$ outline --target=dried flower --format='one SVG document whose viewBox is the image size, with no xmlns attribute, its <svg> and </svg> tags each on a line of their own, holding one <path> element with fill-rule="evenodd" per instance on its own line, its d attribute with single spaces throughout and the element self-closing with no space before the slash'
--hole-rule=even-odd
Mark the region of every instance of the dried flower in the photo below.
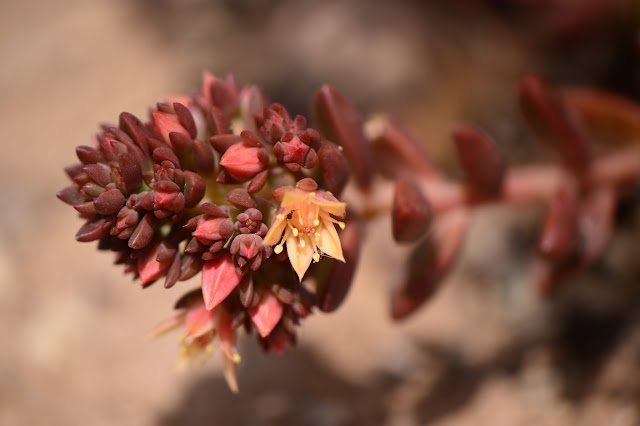
<svg viewBox="0 0 640 426">
<path fill-rule="evenodd" d="M 149 338 L 153 339 L 178 327 L 184 326 L 184 333 L 181 337 L 180 354 L 177 366 L 178 370 L 184 370 L 196 359 L 205 354 L 213 351 L 213 344 L 216 339 L 220 341 L 222 352 L 224 370 L 228 385 L 234 392 L 238 391 L 235 365 L 241 361 L 236 345 L 236 333 L 232 326 L 233 316 L 222 307 L 211 310 L 206 308 L 199 292 L 186 294 L 176 305 L 179 312 L 156 326 L 149 334 Z"/>
</svg>

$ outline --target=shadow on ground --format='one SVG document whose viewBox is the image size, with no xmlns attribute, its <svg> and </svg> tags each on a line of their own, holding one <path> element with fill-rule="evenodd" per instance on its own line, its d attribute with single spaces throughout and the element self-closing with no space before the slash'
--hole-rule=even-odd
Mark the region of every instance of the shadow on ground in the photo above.
<svg viewBox="0 0 640 426">
<path fill-rule="evenodd" d="M 522 382 L 526 369 L 531 367 L 531 354 L 545 352 L 549 361 L 548 369 L 558 385 L 559 398 L 576 407 L 592 394 L 598 392 L 597 379 L 628 330 L 640 327 L 640 322 L 629 316 L 632 312 L 599 313 L 578 304 L 558 306 L 558 323 L 554 333 L 534 336 L 519 336 L 484 362 L 469 363 L 460 349 L 424 342 L 409 371 L 399 375 L 381 372 L 365 384 L 357 385 L 343 379 L 307 349 L 288 350 L 285 354 L 264 356 L 256 352 L 245 359 L 240 373 L 241 393 L 233 396 L 220 376 L 204 377 L 189 388 L 179 405 L 162 415 L 158 423 L 163 426 L 218 424 L 231 425 L 371 425 L 398 424 L 400 418 L 409 424 L 432 424 L 464 410 L 492 379 L 501 378 Z M 640 400 L 640 390 L 637 385 L 620 390 L 622 395 Z M 640 360 L 636 360 L 633 370 L 640 371 Z"/>
</svg>

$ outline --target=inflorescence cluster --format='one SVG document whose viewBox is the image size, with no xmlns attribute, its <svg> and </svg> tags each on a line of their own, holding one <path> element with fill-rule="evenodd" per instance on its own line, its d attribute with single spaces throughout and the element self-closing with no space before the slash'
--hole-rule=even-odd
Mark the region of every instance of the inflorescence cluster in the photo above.
<svg viewBox="0 0 640 426">
<path fill-rule="evenodd" d="M 210 350 L 215 339 L 219 341 L 228 382 L 236 390 L 235 368 L 240 359 L 236 346 L 237 331 L 256 332 L 261 347 L 281 351 L 287 342 L 294 343 L 298 324 L 316 308 L 326 312 L 335 310 L 345 298 L 356 268 L 363 234 L 363 220 L 390 213 L 394 240 L 399 244 L 414 245 L 391 292 L 391 314 L 396 320 L 408 316 L 433 294 L 459 253 L 473 208 L 488 203 L 544 203 L 549 205 L 534 263 L 538 291 L 549 296 L 572 276 L 592 264 L 603 251 L 614 224 L 615 207 L 624 188 L 637 183 L 640 176 L 640 155 L 637 144 L 623 144 L 615 149 L 602 149 L 590 123 L 615 129 L 637 143 L 639 107 L 621 98 L 590 90 L 557 91 L 536 76 L 524 77 L 520 89 L 521 110 L 537 137 L 558 152 L 559 162 L 510 169 L 493 141 L 486 134 L 468 126 L 460 127 L 452 133 L 467 180 L 453 181 L 424 154 L 420 144 L 394 121 L 378 117 L 365 124 L 355 107 L 332 86 L 322 86 L 312 100 L 314 129 L 303 116 L 293 117 L 280 103 L 269 104 L 260 89 L 254 86 L 239 88 L 231 76 L 222 80 L 205 73 L 202 90 L 194 95 L 170 98 L 156 105 L 146 123 L 129 113 L 120 114 L 118 126 L 103 126 L 94 146 L 79 146 L 76 151 L 79 162 L 64 169 L 73 183 L 58 193 L 58 198 L 74 207 L 85 221 L 75 236 L 79 242 L 98 241 L 99 249 L 115 251 L 117 260 L 146 287 L 163 278 L 166 289 L 201 273 L 201 286 L 184 294 L 175 305 L 177 313 L 153 330 L 152 337 L 182 326 L 180 366 Z M 349 195 L 342 194 L 350 179 Z"/>
</svg>

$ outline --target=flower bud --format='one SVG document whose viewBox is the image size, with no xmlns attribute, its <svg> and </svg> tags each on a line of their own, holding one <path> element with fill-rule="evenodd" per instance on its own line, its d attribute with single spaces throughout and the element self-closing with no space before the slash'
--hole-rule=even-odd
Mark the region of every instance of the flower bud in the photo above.
<svg viewBox="0 0 640 426">
<path fill-rule="evenodd" d="M 174 132 L 183 134 L 191 138 L 190 133 L 181 124 L 177 116 L 172 114 L 158 111 L 152 112 L 152 119 L 155 132 L 159 135 L 166 144 L 171 145 L 170 133 Z"/>
<path fill-rule="evenodd" d="M 241 234 L 234 238 L 230 248 L 230 252 L 233 256 L 234 262 L 239 274 L 245 274 L 249 269 L 256 271 L 260 266 L 263 260 L 269 257 L 271 253 L 271 246 L 265 246 L 261 237 L 255 234 Z"/>
<path fill-rule="evenodd" d="M 243 234 L 255 233 L 262 237 L 265 235 L 268 229 L 264 223 L 262 223 L 262 213 L 258 210 L 254 208 L 249 208 L 244 212 L 238 215 L 234 226 L 235 230 Z"/>
<path fill-rule="evenodd" d="M 261 172 L 265 170 L 268 164 L 268 155 L 265 149 L 261 147 L 252 147 L 243 142 L 239 142 L 228 148 L 222 156 L 220 160 L 220 165 L 224 167 L 227 173 L 234 179 L 240 182 L 248 181 Z"/>
<path fill-rule="evenodd" d="M 318 162 L 318 157 L 316 152 L 306 144 L 302 142 L 300 138 L 292 133 L 287 133 L 282 139 L 274 145 L 273 150 L 275 156 L 278 161 L 286 166 L 290 170 L 295 172 L 300 170 L 301 167 L 310 169 L 316 166 Z"/>
</svg>

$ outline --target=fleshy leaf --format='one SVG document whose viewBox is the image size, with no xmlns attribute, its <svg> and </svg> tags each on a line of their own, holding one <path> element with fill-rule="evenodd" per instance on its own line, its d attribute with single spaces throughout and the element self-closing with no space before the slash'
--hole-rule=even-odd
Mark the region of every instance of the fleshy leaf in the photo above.
<svg viewBox="0 0 640 426">
<path fill-rule="evenodd" d="M 275 327 L 282 317 L 283 309 L 282 303 L 271 292 L 266 291 L 263 295 L 259 304 L 249 310 L 249 314 L 261 337 L 267 337 Z"/>
<path fill-rule="evenodd" d="M 224 300 L 239 283 L 241 278 L 237 273 L 231 255 L 229 254 L 224 254 L 212 259 L 204 262 L 202 270 L 202 288 L 203 296 L 207 309 L 211 310 Z"/>
</svg>

